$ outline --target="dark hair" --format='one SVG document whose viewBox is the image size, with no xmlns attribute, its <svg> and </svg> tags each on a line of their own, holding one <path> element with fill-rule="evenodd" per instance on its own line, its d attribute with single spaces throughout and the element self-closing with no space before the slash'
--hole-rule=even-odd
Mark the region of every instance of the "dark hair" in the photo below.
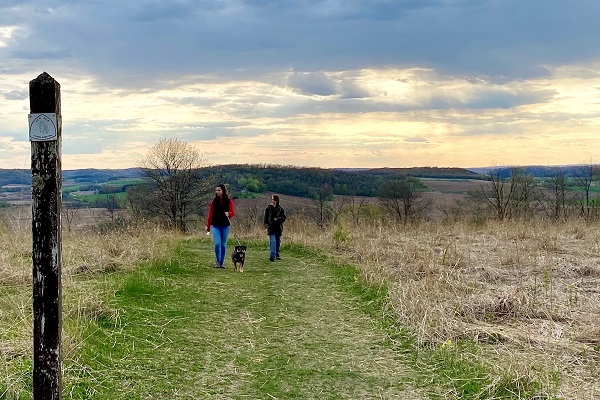
<svg viewBox="0 0 600 400">
<path fill-rule="evenodd" d="M 275 194 L 274 194 L 271 196 L 273 200 L 275 200 L 277 205 L 279 205 L 279 196 Z"/>
<path fill-rule="evenodd" d="M 225 186 L 225 184 L 220 184 L 216 186 L 222 189 L 222 200 L 224 201 L 229 199 L 228 197 L 227 190 Z M 216 198 L 219 196 L 215 195 L 215 199 Z"/>
</svg>

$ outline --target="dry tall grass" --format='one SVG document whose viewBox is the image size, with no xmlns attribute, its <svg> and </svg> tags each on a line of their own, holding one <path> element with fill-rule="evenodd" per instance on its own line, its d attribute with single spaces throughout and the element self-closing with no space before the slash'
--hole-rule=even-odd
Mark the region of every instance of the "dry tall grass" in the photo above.
<svg viewBox="0 0 600 400">
<path fill-rule="evenodd" d="M 387 224 L 339 225 L 323 230 L 314 224 L 292 216 L 285 225 L 284 242 L 325 248 L 355 262 L 369 282 L 376 284 L 385 283 L 389 289 L 389 301 L 400 323 L 412 330 L 421 346 L 446 346 L 457 340 L 472 340 L 482 348 L 481 354 L 467 354 L 495 370 L 494 376 L 541 381 L 545 388 L 555 388 L 555 395 L 569 399 L 592 399 L 600 395 L 600 250 L 600 230 L 577 221 L 557 224 L 538 222 L 490 222 L 479 225 L 464 223 L 403 225 Z M 142 260 L 163 258 L 181 237 L 171 232 L 166 233 L 152 225 L 112 231 L 105 235 L 93 230 L 66 232 L 63 241 L 63 273 L 64 313 L 90 319 L 100 314 L 118 319 L 118 310 L 112 310 L 87 286 L 85 277 L 101 272 L 130 267 Z M 0 225 L 0 282 L 0 363 L 31 352 L 31 239 L 28 224 L 6 217 Z M 232 229 L 231 240 L 267 238 L 260 225 L 243 226 L 241 222 Z M 76 349 L 78 340 L 76 330 L 66 336 L 63 351 L 68 353 Z M 0 371 L 10 381 L 11 371 Z"/>
<path fill-rule="evenodd" d="M 497 376 L 521 377 L 542 382 L 545 388 L 555 388 L 557 396 L 573 399 L 592 399 L 600 396 L 600 372 L 598 365 L 600 349 L 600 231 L 594 226 L 585 226 L 579 221 L 558 224 L 539 222 L 490 222 L 478 226 L 466 223 L 402 225 L 376 223 L 357 227 L 339 225 L 329 230 L 320 230 L 308 223 L 291 219 L 287 225 L 284 241 L 328 248 L 346 256 L 358 264 L 367 280 L 374 284 L 386 283 L 389 289 L 389 300 L 400 323 L 414 331 L 420 346 L 444 346 L 462 339 L 473 340 L 484 350 L 479 360 L 497 372 Z"/>
<path fill-rule="evenodd" d="M 97 292 L 97 284 L 92 280 L 100 273 L 132 268 L 145 260 L 165 259 L 172 248 L 181 237 L 171 232 L 166 232 L 153 226 L 145 226 L 113 230 L 104 234 L 96 229 L 85 229 L 71 232 L 63 231 L 62 244 L 62 266 L 63 320 L 68 326 L 63 327 L 62 349 L 63 357 L 71 359 L 81 339 L 79 328 L 85 326 L 85 321 L 102 315 L 114 319 L 118 318 L 119 310 L 111 309 Z M 10 368 L 11 360 L 20 359 L 32 359 L 32 308 L 31 293 L 32 267 L 31 254 L 32 244 L 30 223 L 28 218 L 19 213 L 4 214 L 0 220 L 0 302 L 0 378 L 9 389 L 8 393 L 0 393 L 0 397 L 12 398 L 18 394 L 10 392 L 11 386 L 20 391 L 28 378 L 19 374 L 18 368 L 14 370 Z"/>
</svg>

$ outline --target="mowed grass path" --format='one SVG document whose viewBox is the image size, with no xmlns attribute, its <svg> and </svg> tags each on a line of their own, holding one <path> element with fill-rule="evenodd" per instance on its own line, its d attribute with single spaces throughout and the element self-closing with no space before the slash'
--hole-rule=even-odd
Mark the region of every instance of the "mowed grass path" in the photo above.
<svg viewBox="0 0 600 400">
<path fill-rule="evenodd" d="M 356 281 L 355 272 L 350 268 L 337 265 L 303 249 L 284 246 L 281 261 L 270 263 L 265 243 L 249 243 L 245 273 L 234 273 L 229 258 L 225 270 L 214 269 L 212 243 L 205 240 L 189 240 L 183 242 L 171 261 L 141 267 L 136 272 L 109 277 L 105 284 L 111 307 L 119 310 L 119 319 L 100 318 L 87 333 L 79 363 L 67 366 L 64 398 L 123 399 L 416 399 L 423 398 L 410 386 L 413 374 L 403 359 L 402 352 L 393 349 L 379 306 L 369 308 L 369 293 Z"/>
</svg>

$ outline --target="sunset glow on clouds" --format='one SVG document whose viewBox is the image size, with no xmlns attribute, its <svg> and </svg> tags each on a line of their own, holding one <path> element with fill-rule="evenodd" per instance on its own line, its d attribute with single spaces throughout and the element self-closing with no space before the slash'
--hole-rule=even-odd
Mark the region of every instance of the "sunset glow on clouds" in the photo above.
<svg viewBox="0 0 600 400">
<path fill-rule="evenodd" d="M 600 3 L 582 1 L 570 6 L 570 13 L 562 13 L 562 1 L 529 2 L 480 0 L 431 1 L 326 1 L 290 2 L 286 7 L 271 1 L 214 0 L 165 2 L 145 1 L 126 6 L 110 0 L 97 5 L 75 0 L 67 7 L 57 0 L 54 5 L 33 0 L 3 3 L 0 8 L 0 168 L 29 168 L 27 117 L 29 111 L 28 82 L 45 70 L 61 84 L 63 125 L 63 169 L 133 167 L 160 137 L 177 137 L 196 145 L 211 164 L 260 163 L 328 167 L 399 167 L 422 166 L 475 167 L 493 165 L 553 165 L 582 163 L 600 155 L 600 55 L 595 46 L 585 47 L 600 36 L 600 29 L 590 16 L 600 9 Z"/>
</svg>

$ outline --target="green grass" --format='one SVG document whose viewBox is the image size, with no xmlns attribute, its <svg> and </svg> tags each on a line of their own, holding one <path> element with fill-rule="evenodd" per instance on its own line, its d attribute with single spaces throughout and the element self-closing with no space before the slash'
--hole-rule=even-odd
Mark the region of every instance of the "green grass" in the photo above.
<svg viewBox="0 0 600 400">
<path fill-rule="evenodd" d="M 118 321 L 105 318 L 95 321 L 85 334 L 87 338 L 78 361 L 69 367 L 75 377 L 67 380 L 65 392 L 72 393 L 74 398 L 116 399 L 171 398 L 281 398 L 319 398 L 397 398 L 406 392 L 411 374 L 390 345 L 387 331 L 363 309 L 362 293 L 351 293 L 339 283 L 347 278 L 319 265 L 325 261 L 300 250 L 284 249 L 284 260 L 270 264 L 264 244 L 250 244 L 245 273 L 213 269 L 212 245 L 206 242 L 184 242 L 172 260 L 142 268 L 133 274 L 113 276 L 104 289 L 115 296 L 109 299 L 111 308 L 120 310 Z"/>
<path fill-rule="evenodd" d="M 426 398 L 487 399 L 535 398 L 537 388 L 536 383 L 501 377 L 491 382 L 487 370 L 468 355 L 479 350 L 473 343 L 461 342 L 439 348 L 418 348 L 409 332 L 397 327 L 393 313 L 386 305 L 386 287 L 369 287 L 363 283 L 356 269 L 314 249 L 297 246 L 283 246 L 282 261 L 269 263 L 266 242 L 248 242 L 246 273 L 233 273 L 228 259 L 226 271 L 213 268 L 212 244 L 203 239 L 183 241 L 169 261 L 142 265 L 134 272 L 90 276 L 81 284 L 100 294 L 104 306 L 83 322 L 70 317 L 64 319 L 64 330 L 72 336 L 82 337 L 83 341 L 77 352 L 64 359 L 63 398 L 90 399 L 418 399 Z M 29 398 L 31 380 L 26 378 L 32 367 L 22 358 L 13 360 L 10 373 L 24 374 L 21 380 L 25 387 L 13 397 L 3 397 L 0 384 L 0 398 Z"/>
<path fill-rule="evenodd" d="M 124 201 L 127 197 L 127 193 L 123 192 L 119 192 L 117 193 L 105 194 L 101 194 L 79 195 L 71 194 L 70 196 L 74 199 L 88 203 L 93 203 L 99 201 L 105 201 L 114 196 L 117 201 Z"/>
</svg>

